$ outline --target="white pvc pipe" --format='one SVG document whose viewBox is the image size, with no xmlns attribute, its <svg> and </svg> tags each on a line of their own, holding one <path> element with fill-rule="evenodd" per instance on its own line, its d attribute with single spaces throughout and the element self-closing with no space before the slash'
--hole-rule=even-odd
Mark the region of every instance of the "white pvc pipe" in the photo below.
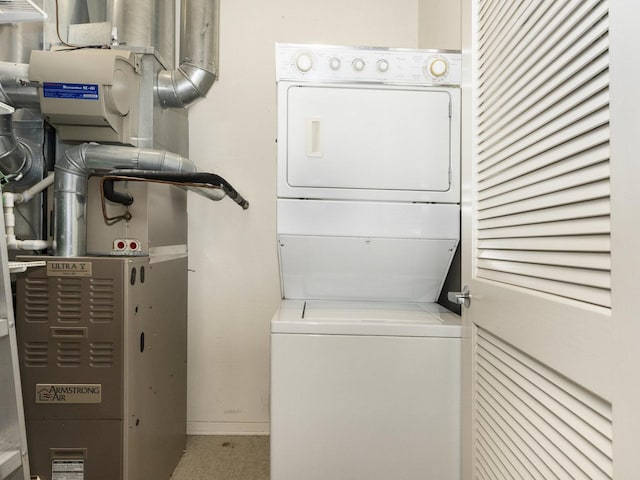
<svg viewBox="0 0 640 480">
<path fill-rule="evenodd" d="M 51 186 L 54 182 L 55 175 L 56 174 L 52 173 L 45 178 L 28 189 L 19 194 L 17 194 L 16 203 L 26 203 L 33 199 L 37 195 L 44 191 Z"/>
<path fill-rule="evenodd" d="M 2 194 L 3 206 L 5 225 L 6 243 L 9 250 L 26 250 L 30 251 L 37 250 L 44 250 L 53 247 L 53 240 L 30 239 L 22 240 L 16 238 L 15 231 L 15 217 L 14 208 L 16 203 L 25 203 L 29 201 L 52 185 L 54 180 L 54 174 L 47 177 L 30 188 L 21 193 L 6 192 Z"/>
<path fill-rule="evenodd" d="M 7 235 L 7 248 L 10 250 L 44 250 L 53 247 L 53 241 L 41 240 L 36 239 L 32 240 L 20 240 L 15 237 L 15 235 Z"/>
</svg>

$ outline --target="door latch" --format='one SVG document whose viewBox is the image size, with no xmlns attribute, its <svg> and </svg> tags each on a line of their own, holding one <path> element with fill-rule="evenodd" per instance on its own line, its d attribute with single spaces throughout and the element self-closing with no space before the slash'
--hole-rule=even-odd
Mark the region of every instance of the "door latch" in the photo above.
<svg viewBox="0 0 640 480">
<path fill-rule="evenodd" d="M 463 290 L 460 292 L 448 292 L 448 300 L 453 303 L 460 305 L 462 305 L 467 308 L 470 306 L 471 295 L 468 286 L 464 286 Z"/>
</svg>

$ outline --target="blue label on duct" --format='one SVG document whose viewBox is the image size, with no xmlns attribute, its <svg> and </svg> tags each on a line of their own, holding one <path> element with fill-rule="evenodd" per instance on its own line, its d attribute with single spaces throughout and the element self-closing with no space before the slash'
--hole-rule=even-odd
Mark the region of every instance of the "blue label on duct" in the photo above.
<svg viewBox="0 0 640 480">
<path fill-rule="evenodd" d="M 86 84 L 64 83 L 56 83 L 46 82 L 43 86 L 43 93 L 45 98 L 71 99 L 90 100 L 98 100 L 99 98 L 98 84 Z"/>
</svg>

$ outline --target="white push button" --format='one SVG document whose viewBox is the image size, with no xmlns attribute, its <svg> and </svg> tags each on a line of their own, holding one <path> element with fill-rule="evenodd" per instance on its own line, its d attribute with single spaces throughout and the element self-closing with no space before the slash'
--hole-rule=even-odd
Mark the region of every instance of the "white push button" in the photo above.
<svg viewBox="0 0 640 480">
<path fill-rule="evenodd" d="M 365 66 L 365 63 L 363 59 L 361 58 L 357 58 L 353 60 L 352 65 L 354 69 L 355 70 L 359 72 L 363 70 Z"/>
<path fill-rule="evenodd" d="M 329 65 L 332 70 L 334 70 L 334 71 L 339 69 L 341 65 L 341 63 L 340 59 L 336 57 L 332 57 L 329 61 Z"/>
</svg>

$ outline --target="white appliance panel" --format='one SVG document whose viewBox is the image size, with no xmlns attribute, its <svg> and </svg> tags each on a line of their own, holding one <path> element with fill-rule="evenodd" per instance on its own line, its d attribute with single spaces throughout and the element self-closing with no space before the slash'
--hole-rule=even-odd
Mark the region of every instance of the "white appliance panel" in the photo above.
<svg viewBox="0 0 640 480">
<path fill-rule="evenodd" d="M 284 299 L 321 299 L 434 302 L 439 294 L 457 245 L 456 240 L 406 239 L 391 238 L 278 235 Z"/>
<path fill-rule="evenodd" d="M 441 337 L 460 338 L 462 333 L 461 320 L 459 316 L 435 303 L 338 301 L 332 300 L 283 300 L 271 323 L 271 333 L 278 333 L 345 335 L 390 336 Z"/>
<path fill-rule="evenodd" d="M 299 81 L 365 83 L 424 85 L 460 85 L 462 60 L 460 52 L 456 51 L 369 47 L 356 47 L 324 45 L 284 44 L 280 43 L 276 45 L 276 79 L 280 82 L 286 80 Z"/>
<path fill-rule="evenodd" d="M 399 202 L 377 202 L 277 199 L 277 230 L 279 234 L 296 235 L 341 236 L 359 236 L 393 238 L 459 239 L 460 231 L 460 206 L 455 204 L 434 204 Z"/>
<path fill-rule="evenodd" d="M 444 192 L 450 190 L 450 175 L 451 99 L 448 92 L 386 88 L 350 88 L 291 86 L 288 92 L 287 152 L 287 183 L 293 187 L 310 187 L 348 189 L 429 191 Z"/>
<path fill-rule="evenodd" d="M 460 479 L 460 338 L 393 337 L 357 335 L 318 335 L 272 334 L 271 478 L 275 480 L 312 480 L 347 479 L 388 480 Z"/>
</svg>

